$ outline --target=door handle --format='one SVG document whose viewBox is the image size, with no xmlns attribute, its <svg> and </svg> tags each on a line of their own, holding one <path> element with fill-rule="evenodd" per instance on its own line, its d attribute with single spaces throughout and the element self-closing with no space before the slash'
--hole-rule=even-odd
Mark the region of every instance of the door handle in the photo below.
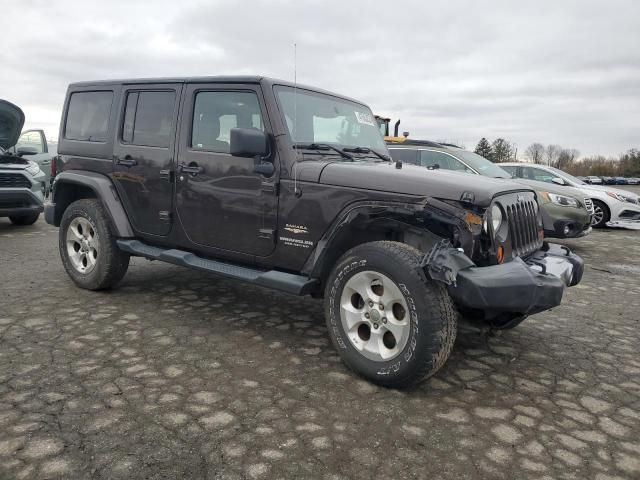
<svg viewBox="0 0 640 480">
<path fill-rule="evenodd" d="M 188 164 L 188 165 L 184 163 L 180 163 L 178 167 L 181 173 L 186 173 L 190 174 L 194 176 L 202 172 L 203 170 L 204 169 L 194 162 L 192 162 Z"/>
<path fill-rule="evenodd" d="M 119 165 L 125 166 L 129 167 L 136 166 L 138 162 L 129 155 L 127 155 L 122 159 L 117 157 L 116 164 Z"/>
</svg>

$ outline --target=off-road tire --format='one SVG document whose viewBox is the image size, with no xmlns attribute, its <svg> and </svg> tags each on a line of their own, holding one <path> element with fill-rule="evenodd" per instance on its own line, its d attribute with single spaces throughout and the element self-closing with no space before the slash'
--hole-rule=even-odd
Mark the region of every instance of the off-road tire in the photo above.
<svg viewBox="0 0 640 480">
<path fill-rule="evenodd" d="M 386 241 L 377 241 L 357 246 L 345 253 L 336 264 L 328 278 L 325 290 L 325 316 L 330 337 L 345 364 L 355 372 L 374 383 L 387 387 L 400 388 L 409 387 L 433 375 L 446 361 L 454 345 L 457 329 L 457 313 L 444 285 L 427 279 L 417 266 L 422 255 L 419 250 L 402 243 Z M 343 289 L 351 277 L 362 271 L 372 271 L 380 273 L 391 279 L 400 289 L 410 310 L 410 331 L 407 343 L 399 355 L 387 361 L 376 361 L 368 359 L 356 349 L 347 335 L 341 319 L 340 301 Z"/>
<path fill-rule="evenodd" d="M 602 219 L 597 223 L 592 224 L 592 228 L 606 228 L 606 223 L 610 221 L 611 214 L 609 209 L 607 205 L 603 202 L 599 200 L 593 200 L 594 208 L 600 208 L 603 213 Z"/>
<path fill-rule="evenodd" d="M 33 214 L 24 215 L 16 216 L 10 216 L 9 218 L 12 224 L 16 225 L 25 226 L 34 224 L 38 219 L 41 213 L 35 213 Z"/>
<path fill-rule="evenodd" d="M 96 199 L 82 199 L 69 204 L 62 217 L 59 232 L 59 250 L 63 265 L 67 273 L 77 286 L 90 290 L 99 290 L 113 288 L 119 283 L 126 273 L 129 263 L 129 254 L 121 251 L 116 244 L 116 239 L 112 232 L 110 221 L 100 201 Z M 76 270 L 69 257 L 67 249 L 67 231 L 71 223 L 77 217 L 85 217 L 96 229 L 100 244 L 98 251 L 96 265 L 89 273 L 84 274 Z"/>
</svg>

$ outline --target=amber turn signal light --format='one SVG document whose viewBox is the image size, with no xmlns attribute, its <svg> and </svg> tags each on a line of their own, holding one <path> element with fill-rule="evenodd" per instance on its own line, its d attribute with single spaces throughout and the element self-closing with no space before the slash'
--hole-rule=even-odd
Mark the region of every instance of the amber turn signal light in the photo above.
<svg viewBox="0 0 640 480">
<path fill-rule="evenodd" d="M 496 259 L 498 264 L 500 264 L 503 262 L 504 258 L 504 250 L 503 246 L 498 246 L 496 252 Z"/>
</svg>

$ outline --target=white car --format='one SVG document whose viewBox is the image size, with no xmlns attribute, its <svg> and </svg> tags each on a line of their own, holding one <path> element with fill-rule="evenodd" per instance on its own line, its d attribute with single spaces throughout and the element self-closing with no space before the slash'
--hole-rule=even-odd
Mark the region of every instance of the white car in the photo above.
<svg viewBox="0 0 640 480">
<path fill-rule="evenodd" d="M 640 196 L 632 192 L 607 186 L 587 184 L 573 176 L 553 167 L 535 164 L 517 163 L 503 163 L 499 165 L 517 178 L 521 178 L 540 181 L 573 187 L 579 189 L 593 201 L 594 212 L 592 227 L 603 227 L 610 222 L 640 221 Z"/>
</svg>

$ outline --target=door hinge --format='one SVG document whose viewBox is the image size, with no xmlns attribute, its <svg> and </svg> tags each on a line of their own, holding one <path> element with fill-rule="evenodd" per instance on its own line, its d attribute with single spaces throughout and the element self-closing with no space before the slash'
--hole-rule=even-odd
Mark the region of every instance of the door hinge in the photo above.
<svg viewBox="0 0 640 480">
<path fill-rule="evenodd" d="M 159 215 L 160 220 L 165 221 L 170 221 L 171 219 L 171 213 L 168 211 L 161 211 L 160 210 Z"/>
<path fill-rule="evenodd" d="M 261 187 L 262 192 L 273 193 L 277 196 L 279 193 L 279 183 L 267 182 L 262 182 Z"/>
<path fill-rule="evenodd" d="M 264 239 L 273 240 L 274 238 L 275 230 L 271 229 L 261 229 L 260 228 L 258 237 L 262 239 Z"/>
</svg>

